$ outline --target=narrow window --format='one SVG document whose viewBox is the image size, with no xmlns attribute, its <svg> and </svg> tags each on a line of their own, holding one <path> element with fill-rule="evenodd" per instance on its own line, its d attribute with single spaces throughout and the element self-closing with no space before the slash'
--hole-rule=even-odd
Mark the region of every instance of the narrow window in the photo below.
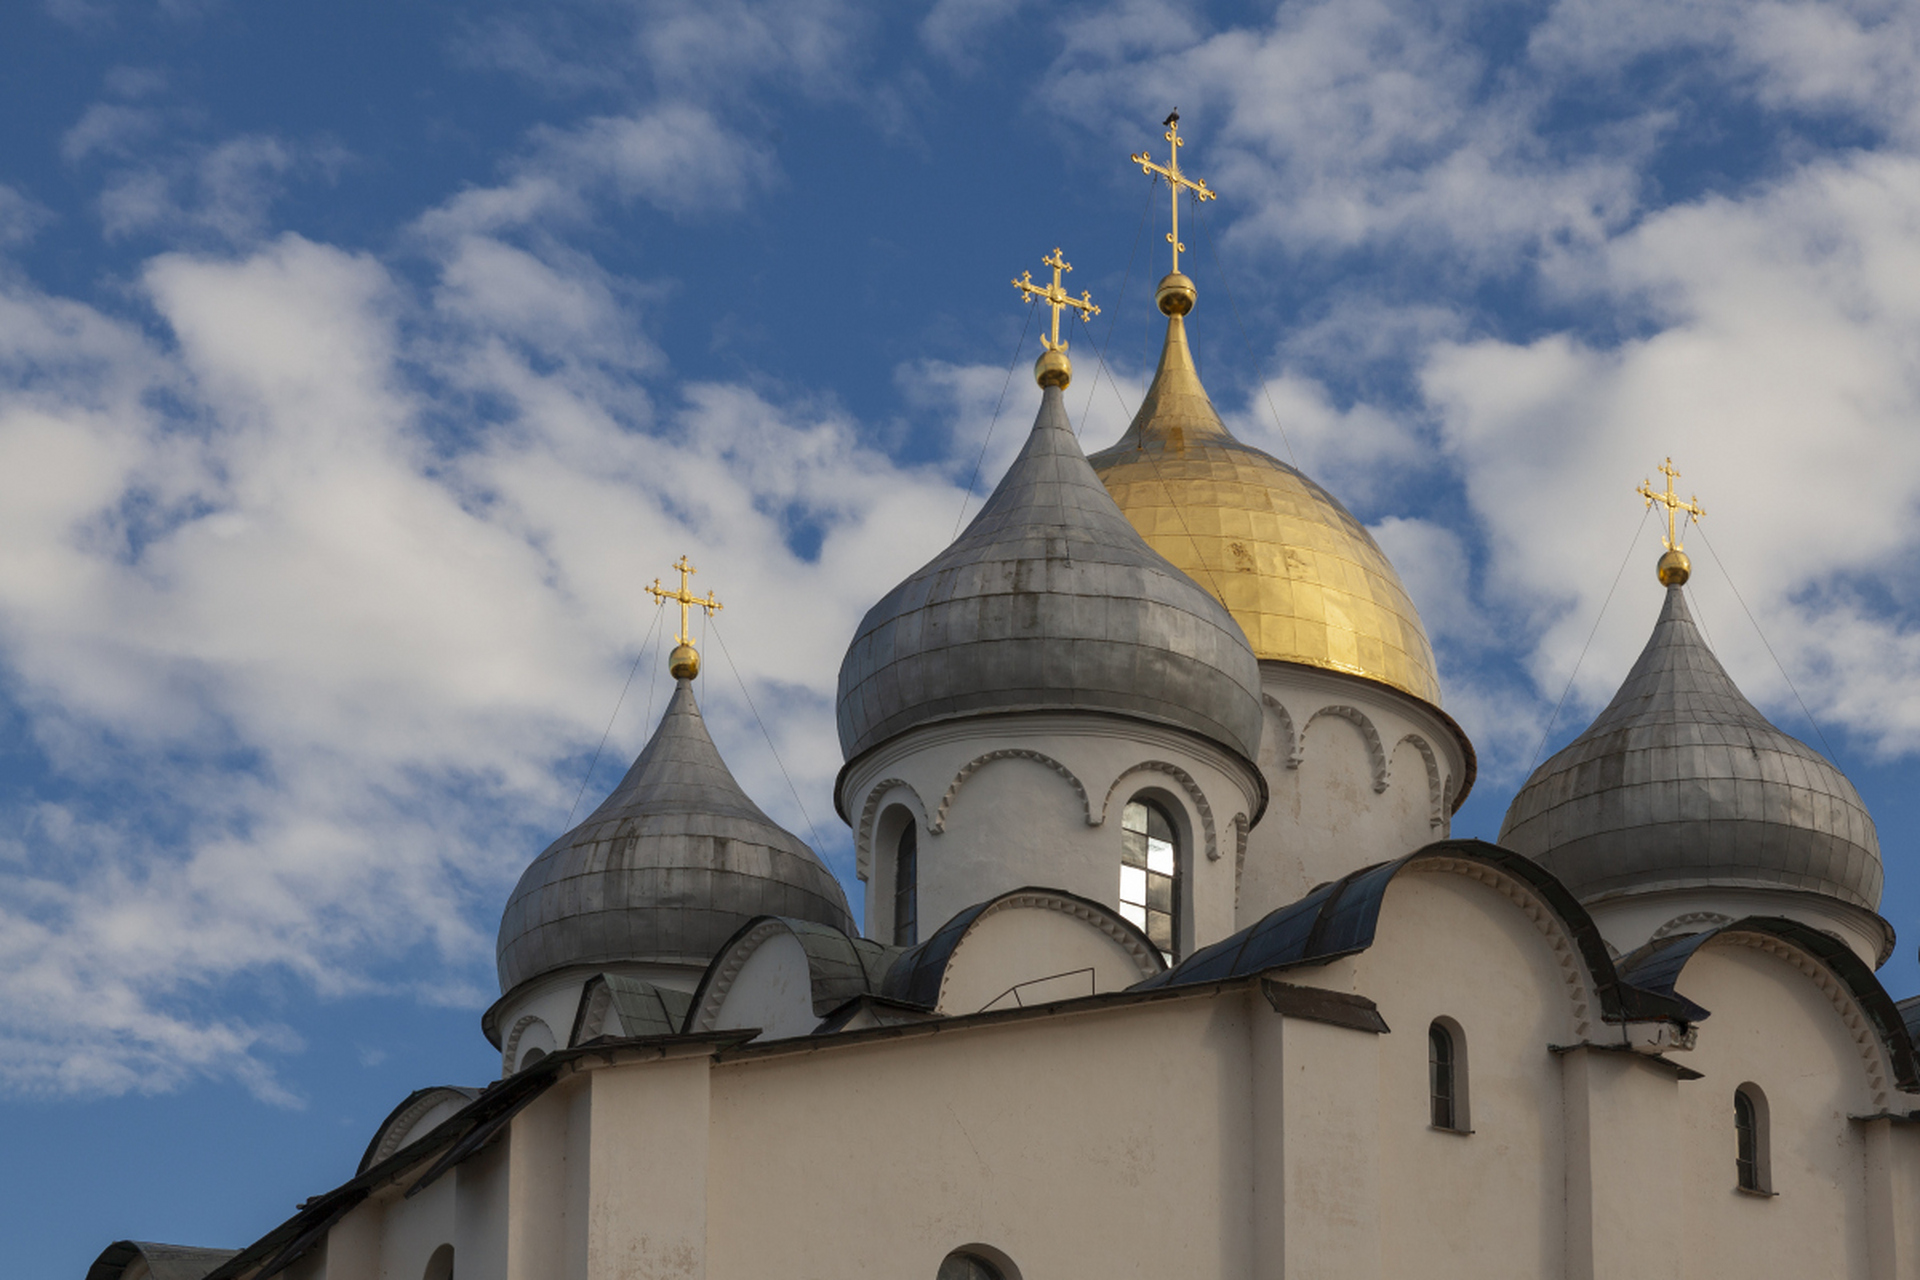
<svg viewBox="0 0 1920 1280">
<path fill-rule="evenodd" d="M 1429 1027 L 1430 1122 L 1435 1128 L 1457 1130 L 1457 1088 L 1455 1039 L 1450 1030 L 1437 1021 Z"/>
<path fill-rule="evenodd" d="M 1137 798 L 1129 802 L 1123 811 L 1119 906 L 1122 915 L 1142 929 L 1171 963 L 1178 949 L 1176 923 L 1180 909 L 1179 852 L 1176 833 L 1166 810 L 1152 800 Z"/>
<path fill-rule="evenodd" d="M 904 946 L 917 944 L 917 824 L 910 820 L 900 834 L 896 852 L 894 890 L 894 944 Z"/>
<path fill-rule="evenodd" d="M 971 1252 L 955 1251 L 944 1259 L 937 1274 L 936 1280 L 1007 1280 L 1002 1270 L 985 1259 Z"/>
<path fill-rule="evenodd" d="M 1765 1097 L 1756 1085 L 1746 1083 L 1737 1088 L 1734 1095 L 1734 1117 L 1736 1140 L 1736 1167 L 1737 1185 L 1741 1190 L 1762 1194 L 1771 1194 L 1768 1145 L 1768 1115 Z"/>
<path fill-rule="evenodd" d="M 430 1258 L 424 1273 L 424 1280 L 453 1280 L 455 1255 L 452 1244 L 442 1244 L 434 1252 Z"/>
</svg>

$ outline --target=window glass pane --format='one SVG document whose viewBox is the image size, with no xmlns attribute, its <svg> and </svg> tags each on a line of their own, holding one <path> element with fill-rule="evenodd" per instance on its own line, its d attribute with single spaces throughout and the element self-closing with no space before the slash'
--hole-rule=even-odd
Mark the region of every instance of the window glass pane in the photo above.
<svg viewBox="0 0 1920 1280">
<path fill-rule="evenodd" d="M 896 853 L 894 905 L 894 945 L 910 946 L 917 944 L 917 826 L 910 821 L 899 838 Z"/>
<path fill-rule="evenodd" d="M 1451 1129 L 1455 1126 L 1453 1043 L 1449 1031 L 1435 1023 L 1429 1030 L 1429 1063 L 1431 1122 L 1435 1127 Z"/>
<path fill-rule="evenodd" d="M 1147 892 L 1146 901 L 1149 908 L 1156 911 L 1169 914 L 1173 911 L 1174 883 L 1171 877 L 1162 875 L 1148 875 L 1146 885 Z"/>
<path fill-rule="evenodd" d="M 1145 870 L 1139 868 L 1123 866 L 1120 872 L 1120 898 L 1123 903 L 1145 904 L 1147 900 L 1147 884 L 1148 876 Z"/>
<path fill-rule="evenodd" d="M 1144 906 L 1122 902 L 1119 909 L 1122 916 L 1137 927 L 1145 931 L 1147 924 L 1147 914 Z"/>
<path fill-rule="evenodd" d="M 1140 867 L 1145 867 L 1148 863 L 1148 838 L 1143 832 L 1122 831 L 1122 860 L 1124 865 Z"/>
<path fill-rule="evenodd" d="M 1175 874 L 1175 854 L 1174 845 L 1168 841 L 1149 838 L 1147 841 L 1146 864 L 1149 870 L 1168 876 Z"/>
<path fill-rule="evenodd" d="M 1145 931 L 1154 945 L 1164 952 L 1171 951 L 1173 944 L 1171 916 L 1162 912 L 1148 911 Z"/>
<path fill-rule="evenodd" d="M 1142 805 L 1147 811 L 1147 822 L 1146 831 L 1150 838 L 1171 844 L 1174 838 L 1171 824 L 1165 812 L 1157 805 Z"/>
<path fill-rule="evenodd" d="M 1143 803 L 1135 801 L 1127 804 L 1124 809 L 1122 824 L 1123 830 L 1145 834 L 1148 830 L 1149 818 L 1149 807 Z"/>
<path fill-rule="evenodd" d="M 973 1255 L 955 1252 L 945 1259 L 938 1271 L 936 1280 L 1003 1280 L 1001 1272 L 983 1259 Z"/>
</svg>

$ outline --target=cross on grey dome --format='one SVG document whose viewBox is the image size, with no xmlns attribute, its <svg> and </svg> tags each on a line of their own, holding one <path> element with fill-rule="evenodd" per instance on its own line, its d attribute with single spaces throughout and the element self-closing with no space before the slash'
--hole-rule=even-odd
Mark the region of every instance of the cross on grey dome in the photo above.
<svg viewBox="0 0 1920 1280">
<path fill-rule="evenodd" d="M 854 931 L 844 892 L 810 847 L 767 817 L 734 780 L 706 730 L 690 681 L 682 678 L 651 740 L 612 793 L 586 819 L 553 842 L 524 872 L 505 909 L 498 938 L 497 963 L 503 993 L 544 973 L 570 967 L 622 962 L 679 965 L 702 969 L 740 927 L 756 916 L 776 914 Z"/>
<path fill-rule="evenodd" d="M 1185 728 L 1249 761 L 1256 757 L 1262 722 L 1257 661 L 1239 627 L 1221 603 L 1148 545 L 1116 505 L 1088 463 L 1069 426 L 1060 386 L 1047 384 L 1033 430 L 1018 457 L 972 523 L 946 550 L 883 597 L 864 617 L 840 669 L 837 705 L 841 745 L 848 761 L 915 726 L 963 716 L 1033 710 L 1102 711 Z"/>
<path fill-rule="evenodd" d="M 1822 894 L 1874 912 L 1879 904 L 1883 874 L 1875 827 L 1856 790 L 1841 772 L 1811 748 L 1773 726 L 1741 693 L 1699 634 L 1679 585 L 1672 585 L 1652 636 L 1611 703 L 1579 737 L 1536 770 L 1507 811 L 1499 842 L 1544 864 L 1585 903 L 1629 893 L 1699 885 L 1781 888 Z"/>
</svg>

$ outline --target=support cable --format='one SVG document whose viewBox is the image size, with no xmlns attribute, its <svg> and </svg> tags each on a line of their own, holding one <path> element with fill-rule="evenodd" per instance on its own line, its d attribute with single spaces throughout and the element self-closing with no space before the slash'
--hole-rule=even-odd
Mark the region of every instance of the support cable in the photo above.
<svg viewBox="0 0 1920 1280">
<path fill-rule="evenodd" d="M 1297 456 L 1272 399 L 1261 361 L 1233 297 L 1225 274 L 1219 264 L 1216 248 L 1199 202 L 1194 201 L 1193 218 L 1200 225 L 1208 246 L 1209 254 L 1244 342 L 1274 423 L 1288 451 L 1290 461 L 1297 472 L 1299 468 Z"/>
<path fill-rule="evenodd" d="M 714 638 L 718 641 L 746 701 L 765 738 L 813 838 L 813 847 L 816 853 L 822 848 L 820 839 L 809 814 L 768 730 L 753 701 L 737 665 L 731 657 L 722 633 L 715 619 L 711 628 Z"/>
<path fill-rule="evenodd" d="M 634 661 L 616 704 L 567 815 L 561 834 L 572 828 L 572 819 L 610 735 L 611 731 L 628 690 L 655 632 L 659 629 L 663 613 L 657 610 L 654 628 L 650 630 Z M 649 707 L 649 721 L 652 714 Z"/>
<path fill-rule="evenodd" d="M 1838 758 L 1784 666 L 1781 662 L 1727 570 L 1697 522 L 1694 531 L 1699 533 L 1702 541 L 1707 547 L 1756 631 L 1796 699 L 1808 721 L 1826 750 L 1828 758 L 1838 768 Z"/>
<path fill-rule="evenodd" d="M 1105 370 L 1105 352 L 1115 332 L 1125 296 L 1125 289 L 1129 281 L 1152 204 L 1153 194 L 1160 180 L 1156 174 L 1149 188 L 1141 219 L 1136 229 L 1136 234 L 1116 303 L 1113 308 L 1114 314 L 1109 324 L 1109 330 L 1099 349 L 1096 373 L 1081 414 L 1081 427 L 1085 426 L 1098 385 Z M 1080 433 L 1080 427 L 1076 427 L 1073 432 L 1077 437 Z M 1124 411 L 1124 399 L 1122 405 Z"/>
<path fill-rule="evenodd" d="M 1566 701 L 1578 672 L 1604 618 L 1605 613 L 1639 542 L 1651 510 L 1650 504 L 1645 511 L 1611 587 L 1554 710 L 1547 723 L 1527 771 L 1529 777 L 1537 765 L 1558 716 Z"/>
<path fill-rule="evenodd" d="M 974 467 L 970 476 L 954 526 L 953 537 L 958 535 L 992 435 L 1002 408 L 1014 372 L 1024 348 L 1024 343 L 1037 307 L 1029 300 L 1029 308 L 1020 339 L 1009 365 L 1005 381 Z"/>
</svg>

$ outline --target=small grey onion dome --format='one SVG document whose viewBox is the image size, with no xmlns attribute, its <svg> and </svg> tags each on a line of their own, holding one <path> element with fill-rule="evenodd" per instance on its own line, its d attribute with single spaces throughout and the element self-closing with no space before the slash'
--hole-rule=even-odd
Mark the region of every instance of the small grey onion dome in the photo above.
<svg viewBox="0 0 1920 1280">
<path fill-rule="evenodd" d="M 1840 771 L 1809 747 L 1774 727 L 1740 692 L 1702 639 L 1678 586 L 1671 586 L 1653 635 L 1614 699 L 1586 731 L 1535 771 L 1507 811 L 1499 842 L 1546 865 L 1584 903 L 1634 892 L 1701 886 L 1780 888 L 1823 894 L 1873 912 L 1879 904 L 1883 875 L 1875 827 L 1856 790 Z"/>
<path fill-rule="evenodd" d="M 529 865 L 508 901 L 497 940 L 497 968 L 503 993 L 543 973 L 574 966 L 632 962 L 704 967 L 742 924 L 759 915 L 781 915 L 855 931 L 844 893 L 833 875 L 807 845 L 769 819 L 740 788 L 718 753 L 705 727 L 689 680 L 681 679 L 654 735 L 618 786 L 590 816 L 556 840 Z"/>
<path fill-rule="evenodd" d="M 837 709 L 840 743 L 848 760 L 915 726 L 961 716 L 1029 710 L 1096 710 L 1185 728 L 1247 760 L 1255 760 L 1262 723 L 1258 664 L 1240 628 L 1220 603 L 1147 544 L 1116 505 L 1088 463 L 1069 425 L 1060 387 L 1048 386 L 1031 434 L 1017 458 L 975 519 L 954 543 L 875 604 L 862 622 L 839 670 Z"/>
</svg>

